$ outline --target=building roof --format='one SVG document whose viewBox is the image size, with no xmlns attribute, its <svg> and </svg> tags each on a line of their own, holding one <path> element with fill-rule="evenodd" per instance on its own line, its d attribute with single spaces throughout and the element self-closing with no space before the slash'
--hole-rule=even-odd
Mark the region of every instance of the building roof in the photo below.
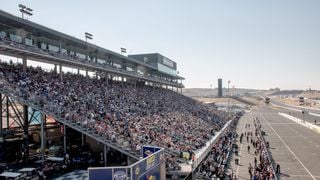
<svg viewBox="0 0 320 180">
<path fill-rule="evenodd" d="M 87 49 L 87 47 L 92 49 L 96 49 L 98 53 L 99 54 L 106 55 L 110 55 L 115 57 L 119 59 L 133 64 L 140 65 L 152 70 L 156 71 L 160 73 L 156 68 L 148 64 L 126 56 L 120 54 L 109 50 L 91 43 L 85 41 L 80 39 L 52 29 L 44 26 L 25 19 L 23 19 L 8 13 L 4 11 L 0 10 L 0 25 L 8 26 L 12 28 L 13 29 L 23 29 L 27 32 L 30 32 L 32 35 L 37 36 L 43 36 L 49 39 L 56 40 L 54 41 L 59 41 L 80 49 Z M 185 79 L 180 76 L 170 76 L 177 79 Z"/>
</svg>

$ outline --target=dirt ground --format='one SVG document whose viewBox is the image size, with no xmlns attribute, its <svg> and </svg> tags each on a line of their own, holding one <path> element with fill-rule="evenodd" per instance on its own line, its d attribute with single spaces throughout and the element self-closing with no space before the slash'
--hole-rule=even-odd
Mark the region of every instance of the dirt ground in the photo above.
<svg viewBox="0 0 320 180">
<path fill-rule="evenodd" d="M 217 103 L 228 103 L 228 100 L 229 98 L 193 98 L 201 102 L 208 103 L 214 103 L 212 102 Z M 230 102 L 230 103 L 237 104 L 243 104 L 243 103 L 236 100 L 230 98 Z"/>
<path fill-rule="evenodd" d="M 244 97 L 241 97 L 241 98 L 250 102 L 254 104 L 258 104 L 263 101 L 260 101 L 263 99 L 256 97 L 251 97 L 253 96 L 247 97 L 248 96 Z"/>
<path fill-rule="evenodd" d="M 307 100 L 306 98 L 305 103 L 304 105 L 300 105 L 298 98 L 283 98 L 273 97 L 277 100 L 286 104 L 297 106 L 305 107 L 320 108 L 320 104 L 314 103 L 316 102 L 308 99 Z M 305 95 L 304 97 L 306 97 Z"/>
</svg>

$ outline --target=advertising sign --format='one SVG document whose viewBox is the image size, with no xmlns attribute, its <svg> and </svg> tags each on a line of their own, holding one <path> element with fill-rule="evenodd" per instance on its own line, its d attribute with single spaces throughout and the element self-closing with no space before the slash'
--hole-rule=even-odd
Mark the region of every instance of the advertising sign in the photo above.
<svg viewBox="0 0 320 180">
<path fill-rule="evenodd" d="M 106 179 L 115 180 L 127 180 L 130 175 L 132 180 L 160 180 L 161 176 L 160 169 L 161 162 L 164 161 L 164 153 L 163 149 L 156 147 L 147 146 L 143 147 L 141 152 L 144 158 L 141 160 L 129 166 L 117 167 L 108 167 L 92 168 L 88 168 L 89 174 L 89 180 L 102 180 Z"/>
<path fill-rule="evenodd" d="M 157 147 L 147 146 L 143 146 L 142 149 L 142 157 L 145 158 L 154 153 L 160 150 L 162 148 Z"/>
<path fill-rule="evenodd" d="M 89 179 L 92 180 L 98 180 L 113 179 L 112 176 L 112 169 L 102 168 L 90 168 L 88 172 L 89 172 Z"/>
</svg>

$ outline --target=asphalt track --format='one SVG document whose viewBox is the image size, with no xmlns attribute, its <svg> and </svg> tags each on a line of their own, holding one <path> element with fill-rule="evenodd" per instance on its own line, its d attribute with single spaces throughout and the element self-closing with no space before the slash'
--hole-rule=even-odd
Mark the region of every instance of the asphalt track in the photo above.
<svg viewBox="0 0 320 180">
<path fill-rule="evenodd" d="M 302 111 L 302 110 L 306 110 L 310 112 L 311 113 L 313 113 L 320 114 L 320 109 L 317 109 L 305 107 L 294 106 L 282 103 L 282 102 L 277 101 L 273 99 L 270 99 L 270 101 L 271 103 L 276 105 L 285 107 L 290 108 L 296 109 Z"/>
<path fill-rule="evenodd" d="M 320 133 L 307 128 L 286 118 L 279 115 L 278 112 L 288 111 L 281 108 L 274 108 L 269 105 L 262 105 L 253 107 L 252 112 L 253 115 L 258 117 L 262 125 L 262 129 L 266 132 L 267 136 L 265 136 L 266 141 L 269 141 L 271 149 L 271 155 L 275 161 L 275 162 L 280 164 L 282 173 L 279 179 L 299 179 L 308 180 L 315 179 L 320 180 Z M 311 121 L 311 119 L 307 119 Z"/>
<path fill-rule="evenodd" d="M 288 114 L 295 117 L 300 119 L 311 123 L 312 123 L 313 125 L 316 120 L 316 125 L 320 126 L 320 118 L 319 116 L 315 116 L 308 113 L 306 113 L 302 114 L 302 111 L 289 110 L 281 107 L 271 106 L 273 105 L 268 105 L 268 106 L 276 111 Z"/>
</svg>

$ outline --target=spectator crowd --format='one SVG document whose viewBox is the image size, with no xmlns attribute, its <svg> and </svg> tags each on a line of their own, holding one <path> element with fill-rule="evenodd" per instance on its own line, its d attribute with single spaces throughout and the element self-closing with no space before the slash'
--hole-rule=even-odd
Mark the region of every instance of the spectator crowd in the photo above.
<svg viewBox="0 0 320 180">
<path fill-rule="evenodd" d="M 207 158 L 200 164 L 199 169 L 197 175 L 198 179 L 226 179 L 227 177 L 226 173 L 228 161 L 231 156 L 234 146 L 234 141 L 237 136 L 236 130 L 236 126 L 238 121 L 241 116 L 241 112 L 233 116 L 232 121 L 233 121 L 231 124 L 221 137 L 220 137 L 212 148 Z"/>
<path fill-rule="evenodd" d="M 167 89 L 144 85 L 134 86 L 129 83 L 112 81 L 104 77 L 100 77 L 92 78 L 77 74 L 65 73 L 61 80 L 59 74 L 53 71 L 49 72 L 45 71 L 39 67 L 36 68 L 28 67 L 26 72 L 23 72 L 23 68 L 21 64 L 17 64 L 0 62 L 0 88 L 12 89 L 13 93 L 37 105 L 61 118 L 83 127 L 89 130 L 122 148 L 133 152 L 138 153 L 143 145 L 153 145 L 165 148 L 169 155 L 167 157 L 167 168 L 175 170 L 179 168 L 177 164 L 178 160 L 183 161 L 182 154 L 186 152 L 192 154 L 197 150 L 203 147 L 210 138 L 225 125 L 228 119 L 226 113 L 216 110 L 185 96 Z M 225 154 L 230 147 L 232 136 L 231 132 L 220 139 L 210 155 L 211 159 L 210 164 L 219 163 L 225 159 Z M 220 172 L 219 168 L 214 172 Z"/>
<path fill-rule="evenodd" d="M 274 169 L 273 171 L 272 165 L 268 156 L 268 142 L 264 142 L 264 141 L 263 137 L 264 133 L 261 129 L 261 125 L 258 119 L 259 118 L 254 118 L 254 122 L 255 132 L 256 139 L 252 138 L 253 134 L 252 132 L 246 134 L 248 140 L 250 135 L 250 142 L 252 145 L 254 149 L 255 158 L 252 164 L 250 162 L 248 170 L 250 177 L 250 179 L 255 180 L 271 180 L 275 179 Z M 256 158 L 259 157 L 259 160 Z M 248 151 L 250 150 L 248 147 Z"/>
<path fill-rule="evenodd" d="M 265 142 L 264 138 L 265 132 L 261 130 L 261 125 L 257 117 L 253 117 L 254 127 L 254 133 L 251 131 L 245 131 L 245 133 L 240 135 L 240 143 L 242 143 L 243 136 L 244 137 L 246 137 L 247 144 L 248 142 L 247 150 L 249 154 L 254 154 L 254 158 L 252 163 L 249 163 L 248 170 L 249 175 L 251 180 L 271 180 L 275 179 L 275 176 L 273 168 L 269 158 L 268 153 L 269 143 Z M 250 124 L 245 124 L 245 129 L 250 128 Z"/>
</svg>

